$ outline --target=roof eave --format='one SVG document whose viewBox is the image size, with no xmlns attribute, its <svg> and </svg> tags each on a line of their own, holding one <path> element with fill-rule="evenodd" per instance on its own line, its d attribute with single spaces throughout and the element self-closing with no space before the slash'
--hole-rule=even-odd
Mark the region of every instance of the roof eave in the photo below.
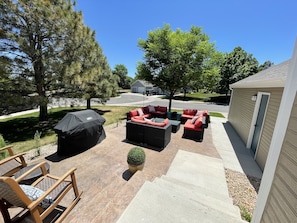
<svg viewBox="0 0 297 223">
<path fill-rule="evenodd" d="M 231 89 L 236 88 L 283 88 L 285 84 L 286 83 L 282 80 L 277 80 L 269 81 L 265 80 L 267 81 L 252 82 L 238 83 L 231 84 L 230 87 Z"/>
</svg>

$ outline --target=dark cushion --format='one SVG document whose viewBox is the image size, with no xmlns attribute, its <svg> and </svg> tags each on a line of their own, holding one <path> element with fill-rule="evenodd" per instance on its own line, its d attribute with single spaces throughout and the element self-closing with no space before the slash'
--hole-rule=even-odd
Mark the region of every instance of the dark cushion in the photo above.
<svg viewBox="0 0 297 223">
<path fill-rule="evenodd" d="M 167 107 L 162 106 L 158 106 L 154 108 L 156 108 L 156 111 L 163 112 L 163 113 L 167 112 Z"/>
</svg>

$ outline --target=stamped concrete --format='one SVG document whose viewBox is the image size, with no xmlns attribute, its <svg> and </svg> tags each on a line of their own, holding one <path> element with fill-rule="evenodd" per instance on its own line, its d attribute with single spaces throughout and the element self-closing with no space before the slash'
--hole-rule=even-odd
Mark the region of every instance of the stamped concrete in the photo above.
<svg viewBox="0 0 297 223">
<path fill-rule="evenodd" d="M 166 174 L 178 150 L 182 150 L 200 154 L 220 159 L 222 158 L 213 141 L 217 137 L 214 133 L 217 126 L 215 122 L 210 124 L 208 129 L 205 130 L 204 138 L 203 142 L 197 142 L 187 139 L 182 139 L 183 127 L 176 133 L 172 133 L 172 137 L 171 141 L 165 149 L 160 152 L 144 147 L 147 157 L 144 170 L 138 172 L 129 179 L 129 175 L 127 169 L 126 157 L 129 149 L 136 145 L 125 141 L 125 121 L 117 125 L 105 126 L 107 138 L 94 147 L 75 156 L 64 158 L 58 157 L 56 153 L 56 144 L 47 149 L 49 151 L 45 157 L 40 157 L 30 162 L 39 162 L 45 160 L 50 163 L 50 170 L 51 174 L 59 176 L 63 175 L 66 171 L 73 167 L 77 167 L 76 176 L 78 186 L 83 192 L 82 198 L 66 218 L 64 222 L 95 223 L 100 222 L 109 223 L 116 222 L 142 186 L 145 181 L 151 181 Z M 68 196 L 63 203 L 65 205 L 74 197 Z M 0 222 L 4 221 L 0 217 Z M 219 137 L 223 136 L 220 133 Z"/>
</svg>

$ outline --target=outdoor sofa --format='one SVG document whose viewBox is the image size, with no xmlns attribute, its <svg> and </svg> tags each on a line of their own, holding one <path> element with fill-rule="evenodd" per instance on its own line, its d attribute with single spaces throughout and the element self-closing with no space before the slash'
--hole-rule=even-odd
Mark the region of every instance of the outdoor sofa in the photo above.
<svg viewBox="0 0 297 223">
<path fill-rule="evenodd" d="M 207 110 L 188 109 L 184 109 L 182 114 L 181 117 L 181 122 L 182 124 L 186 123 L 187 120 L 191 119 L 191 120 L 196 116 L 202 116 L 202 120 L 203 126 L 204 128 L 208 128 L 208 124 L 210 121 L 209 114 Z"/>
<path fill-rule="evenodd" d="M 201 142 L 203 141 L 204 132 L 204 128 L 202 120 L 203 120 L 203 116 L 201 115 L 199 116 L 195 116 L 194 118 L 190 119 L 187 120 L 184 125 L 184 129 L 183 138 L 193 139 L 193 140 Z"/>
<path fill-rule="evenodd" d="M 172 127 L 168 119 L 165 119 L 164 122 L 158 123 L 151 121 L 147 121 L 135 118 L 132 117 L 131 120 L 126 121 L 126 140 L 137 143 L 151 146 L 157 148 L 160 150 L 166 147 L 170 141 L 171 139 L 171 135 Z"/>
<path fill-rule="evenodd" d="M 132 110 L 127 113 L 127 120 L 130 120 L 132 117 L 140 119 L 146 118 L 157 117 L 162 118 L 166 118 L 167 114 L 167 107 L 163 106 L 155 106 L 150 105 L 143 107 Z"/>
</svg>

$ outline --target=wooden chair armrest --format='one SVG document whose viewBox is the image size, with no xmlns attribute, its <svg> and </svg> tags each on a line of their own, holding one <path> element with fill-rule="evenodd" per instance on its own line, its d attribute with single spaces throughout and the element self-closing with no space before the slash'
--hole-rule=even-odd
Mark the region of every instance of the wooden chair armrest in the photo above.
<svg viewBox="0 0 297 223">
<path fill-rule="evenodd" d="M 16 179 L 15 178 L 16 182 L 20 183 L 18 182 L 20 182 L 27 176 L 37 169 L 40 168 L 43 176 L 44 176 L 49 173 L 47 172 L 45 164 L 48 162 L 44 161 L 42 162 L 37 164 L 29 170 L 27 171 Z"/>
<path fill-rule="evenodd" d="M 15 155 L 14 155 L 6 158 L 0 161 L 0 165 L 10 161 L 17 158 L 20 158 L 21 162 L 24 167 L 27 166 L 27 165 L 23 156 L 23 155 L 27 153 L 20 153 Z"/>
<path fill-rule="evenodd" d="M 7 150 L 10 156 L 13 156 L 14 154 L 12 150 L 13 145 L 12 147 L 12 145 L 10 145 L 0 148 L 0 151 Z"/>
<path fill-rule="evenodd" d="M 64 182 L 66 178 L 70 176 L 74 191 L 76 196 L 80 195 L 79 194 L 76 183 L 74 171 L 77 169 L 75 168 L 73 168 L 71 169 L 61 177 L 58 177 L 47 174 L 47 176 L 58 180 L 49 188 L 45 191 L 45 193 L 36 200 L 31 203 L 28 207 L 29 209 L 37 207 L 46 197 L 47 196 L 56 188 L 63 182 Z M 34 186 L 44 177 L 41 177 L 32 184 L 32 186 Z"/>
</svg>

